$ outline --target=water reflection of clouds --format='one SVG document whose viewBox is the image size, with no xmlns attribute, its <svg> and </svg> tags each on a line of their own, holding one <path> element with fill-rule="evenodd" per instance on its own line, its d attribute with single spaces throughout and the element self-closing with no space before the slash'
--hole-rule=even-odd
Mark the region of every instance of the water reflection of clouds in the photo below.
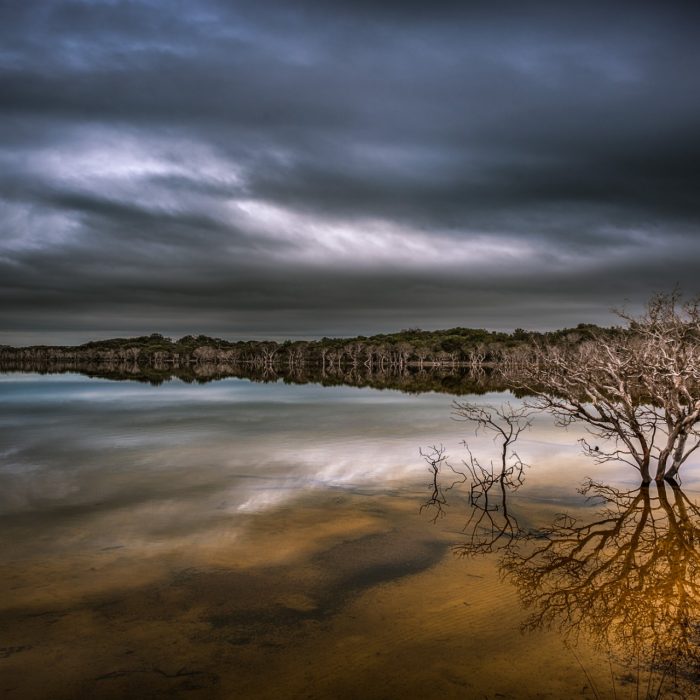
<svg viewBox="0 0 700 700">
<path fill-rule="evenodd" d="M 286 561 L 303 551 L 309 540 L 332 534 L 345 541 L 350 521 L 359 533 L 383 531 L 394 524 L 374 516 L 377 501 L 386 506 L 389 499 L 366 500 L 364 511 L 357 513 L 354 494 L 422 488 L 421 496 L 395 504 L 416 514 L 429 476 L 417 448 L 443 442 L 456 466 L 465 455 L 462 439 L 487 461 L 498 449 L 487 435 L 474 436 L 468 425 L 451 420 L 452 397 L 438 394 L 411 395 L 345 387 L 266 385 L 233 380 L 204 385 L 174 383 L 158 387 L 119 384 L 87 378 L 35 377 L 13 383 L 3 379 L 0 421 L 17 420 L 12 430 L 0 428 L 0 546 L 13 596 L 32 601 L 48 570 L 65 584 L 62 593 L 68 600 L 78 592 L 162 580 L 162 570 L 205 566 L 228 567 Z M 523 459 L 532 465 L 513 504 L 522 527 L 541 526 L 554 514 L 581 505 L 582 497 L 574 492 L 586 473 L 602 478 L 613 468 L 596 466 L 579 452 L 577 430 L 562 431 L 540 416 L 516 446 Z M 499 406 L 509 395 L 491 394 L 472 398 L 475 402 Z M 514 560 L 513 574 L 531 571 L 520 561 Z M 646 511 L 637 509 L 629 522 L 638 522 Z M 627 470 L 616 468 L 616 481 L 627 478 Z M 315 508 L 324 513 L 317 520 L 307 514 Z M 600 619 L 607 619 L 609 610 L 600 607 Z M 575 511 L 591 515 L 597 506 Z M 87 398 L 94 391 L 101 395 L 98 401 Z M 524 580 L 517 590 L 529 591 Z"/>
<path fill-rule="evenodd" d="M 412 486 L 425 481 L 425 470 L 417 448 L 442 441 L 456 464 L 464 455 L 461 439 L 485 456 L 493 453 L 493 443 L 486 436 L 474 436 L 468 425 L 451 419 L 452 397 L 433 393 L 413 395 L 355 387 L 324 387 L 317 385 L 258 384 L 234 378 L 202 385 L 174 381 L 158 386 L 100 380 L 74 375 L 2 375 L 0 414 L 0 514 L 36 514 L 39 519 L 57 518 L 68 508 L 83 509 L 86 518 L 92 504 L 92 517 L 104 511 L 172 501 L 187 511 L 194 503 L 192 518 L 203 517 L 213 500 L 225 501 L 228 513 L 266 510 L 311 489 Z M 531 494 L 570 491 L 571 483 L 586 474 L 606 479 L 605 469 L 594 465 L 579 453 L 576 431 L 556 429 L 547 418 L 537 417 L 531 431 L 521 437 L 517 449 L 525 461 L 538 467 L 527 474 Z M 474 400 L 491 406 L 519 400 L 502 393 L 488 393 Z"/>
<path fill-rule="evenodd" d="M 0 421 L 14 425 L 0 434 L 0 447 L 5 455 L 0 470 L 0 503 L 3 514 L 35 512 L 40 518 L 99 502 L 99 511 L 174 498 L 184 505 L 196 501 L 206 511 L 201 492 L 207 491 L 249 511 L 255 504 L 278 503 L 281 485 L 288 497 L 304 488 L 403 478 L 415 471 L 415 443 L 406 439 L 415 433 L 415 423 L 425 424 L 432 431 L 436 416 L 448 416 L 450 399 L 443 396 L 409 397 L 398 392 L 381 393 L 347 387 L 327 389 L 313 385 L 297 387 L 255 384 L 235 379 L 207 385 L 189 385 L 179 382 L 156 387 L 116 383 L 61 375 L 13 381 L 4 376 Z M 385 410 L 388 402 L 398 409 Z"/>
</svg>

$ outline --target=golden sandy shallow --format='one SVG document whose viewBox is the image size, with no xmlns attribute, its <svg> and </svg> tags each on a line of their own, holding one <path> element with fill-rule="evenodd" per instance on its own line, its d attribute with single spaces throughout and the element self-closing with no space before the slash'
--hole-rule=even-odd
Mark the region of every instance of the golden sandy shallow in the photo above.
<svg viewBox="0 0 700 700">
<path fill-rule="evenodd" d="M 454 522 L 440 521 L 435 525 L 418 512 L 419 494 L 367 495 L 339 492 L 317 492 L 260 514 L 221 520 L 206 532 L 158 543 L 132 541 L 100 548 L 81 541 L 71 543 L 69 532 L 64 530 L 59 556 L 46 557 L 46 547 L 3 568 L 0 593 L 2 640 L 0 689 L 6 698 L 128 698 L 171 697 L 231 698 L 385 698 L 419 697 L 536 698 L 596 697 L 583 669 L 589 674 L 602 698 L 611 693 L 611 670 L 606 658 L 583 645 L 570 652 L 557 632 L 520 633 L 524 613 L 514 587 L 500 579 L 494 558 L 457 558 L 449 546 L 459 539 Z M 618 679 L 618 697 L 634 697 L 633 687 L 626 696 Z"/>
</svg>

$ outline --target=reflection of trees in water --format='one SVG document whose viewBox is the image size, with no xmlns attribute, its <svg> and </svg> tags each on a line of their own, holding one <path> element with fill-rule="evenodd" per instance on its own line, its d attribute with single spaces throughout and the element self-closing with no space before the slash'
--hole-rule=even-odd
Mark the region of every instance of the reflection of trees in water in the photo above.
<svg viewBox="0 0 700 700">
<path fill-rule="evenodd" d="M 50 363 L 32 362 L 2 364 L 2 371 L 22 371 L 47 374 L 70 372 L 79 372 L 88 376 L 116 380 L 130 380 L 158 385 L 175 378 L 188 382 L 204 383 L 234 377 L 262 383 L 281 382 L 295 384 L 317 383 L 326 386 L 339 386 L 343 385 L 381 389 L 394 389 L 409 393 L 437 392 L 455 395 L 482 394 L 491 391 L 507 391 L 509 387 L 500 375 L 491 368 L 464 366 L 449 367 L 433 366 L 428 367 L 408 366 L 396 367 L 327 365 L 318 367 L 295 364 L 278 366 L 268 365 L 263 366 L 207 362 L 184 366 L 166 364 L 140 365 L 135 362 L 54 362 Z"/>
<path fill-rule="evenodd" d="M 467 443 L 463 443 L 469 457 L 461 463 L 463 470 L 455 468 L 449 461 L 442 445 L 419 450 L 428 465 L 432 476 L 430 497 L 421 507 L 421 511 L 428 509 L 433 512 L 433 522 L 444 515 L 447 504 L 447 494 L 460 484 L 470 482 L 469 503 L 471 507 L 469 519 L 463 529 L 469 540 L 457 548 L 464 554 L 493 552 L 520 534 L 520 528 L 516 519 L 508 509 L 507 492 L 516 490 L 523 482 L 523 473 L 526 466 L 513 447 L 519 436 L 531 426 L 531 412 L 523 407 L 515 407 L 507 403 L 498 408 L 485 408 L 469 402 L 455 401 L 453 415 L 456 420 L 468 422 L 473 426 L 475 435 L 483 433 L 490 437 L 499 448 L 499 458 L 487 463 L 476 456 Z M 449 469 L 456 477 L 449 486 L 443 487 L 440 481 L 440 470 Z"/>
<path fill-rule="evenodd" d="M 501 565 L 504 575 L 517 586 L 524 604 L 531 612 L 526 622 L 528 629 L 554 625 L 571 637 L 584 633 L 599 643 L 608 644 L 626 659 L 638 659 L 662 670 L 697 678 L 700 670 L 700 509 L 676 486 L 659 485 L 655 493 L 647 487 L 629 493 L 591 482 L 583 489 L 586 493 L 603 499 L 603 508 L 592 521 L 580 522 L 566 515 L 559 516 L 550 527 L 528 536 L 523 546 L 504 549 Z"/>
<path fill-rule="evenodd" d="M 498 552 L 501 574 L 517 587 L 522 602 L 529 612 L 524 629 L 558 628 L 572 644 L 583 634 L 630 669 L 630 681 L 640 683 L 640 671 L 646 675 L 647 690 L 636 688 L 645 697 L 661 697 L 662 686 L 667 693 L 672 678 L 692 683 L 700 682 L 700 508 L 674 483 L 625 491 L 589 481 L 581 491 L 601 507 L 594 515 L 579 519 L 560 514 L 549 526 L 530 531 L 522 527 L 507 498 L 522 482 L 522 471 L 509 471 L 501 460 L 493 462 L 488 468 L 471 469 L 474 459 L 470 452 L 463 475 L 469 488 L 469 515 L 464 530 L 465 539 L 455 546 L 455 552 L 466 557 Z M 434 479 L 445 508 L 447 492 L 439 489 L 439 476 Z M 448 464 L 443 451 L 441 465 Z"/>
<path fill-rule="evenodd" d="M 463 530 L 468 539 L 461 547 L 462 553 L 488 553 L 511 542 L 520 532 L 518 521 L 508 508 L 507 493 L 516 490 L 523 482 L 523 473 L 526 466 L 513 447 L 520 435 L 531 426 L 530 413 L 526 408 L 516 408 L 507 403 L 499 408 L 488 409 L 466 402 L 455 402 L 455 412 L 457 419 L 469 422 L 473 425 L 475 434 L 484 433 L 490 436 L 499 448 L 498 459 L 487 464 L 473 453 L 468 444 L 464 443 L 468 456 L 463 463 L 466 470 L 465 479 L 470 481 L 469 503 L 472 507 L 469 518 Z"/>
<path fill-rule="evenodd" d="M 455 552 L 462 555 L 486 554 L 512 546 L 513 541 L 521 536 L 522 530 L 516 517 L 509 508 L 507 496 L 508 490 L 514 487 L 512 482 L 497 479 L 486 484 L 477 485 L 472 484 L 470 496 L 471 507 L 469 517 L 463 529 L 466 538 L 465 541 L 455 546 Z M 494 493 L 490 491 L 495 487 Z"/>
</svg>

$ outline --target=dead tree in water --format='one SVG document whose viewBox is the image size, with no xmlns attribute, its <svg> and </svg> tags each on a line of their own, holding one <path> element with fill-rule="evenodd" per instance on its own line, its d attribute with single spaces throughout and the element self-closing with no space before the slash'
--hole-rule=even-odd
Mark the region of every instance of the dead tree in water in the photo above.
<svg viewBox="0 0 700 700">
<path fill-rule="evenodd" d="M 698 300 L 681 305 L 679 293 L 654 296 L 640 318 L 621 312 L 629 327 L 612 334 L 598 333 L 594 340 L 573 348 L 537 346 L 532 352 L 531 361 L 512 375 L 511 383 L 537 396 L 529 405 L 551 412 L 561 426 L 581 421 L 603 445 L 592 445 L 583 439 L 583 449 L 599 462 L 618 460 L 631 464 L 639 471 L 645 485 L 651 481 L 652 462 L 656 464 L 654 479 L 658 481 L 675 478 L 682 465 L 700 445 L 700 307 Z"/>
<path fill-rule="evenodd" d="M 494 409 L 463 402 L 454 402 L 455 419 L 469 422 L 473 425 L 475 434 L 484 433 L 493 435 L 494 442 L 499 443 L 499 457 L 497 461 L 490 460 L 488 465 L 479 461 L 465 440 L 463 443 L 469 457 L 462 463 L 466 471 L 455 469 L 447 460 L 444 446 L 434 447 L 420 452 L 432 471 L 432 494 L 421 510 L 428 508 L 435 510 L 434 521 L 444 515 L 447 502 L 446 493 L 459 484 L 469 481 L 469 501 L 472 511 L 464 530 L 470 533 L 469 545 L 457 548 L 461 554 L 472 554 L 491 550 L 501 544 L 500 540 L 504 537 L 509 541 L 516 537 L 519 531 L 518 523 L 507 510 L 507 493 L 516 489 L 522 484 L 525 465 L 512 447 L 523 431 L 530 427 L 530 412 L 525 408 L 514 408 L 509 403 Z M 458 478 L 444 489 L 439 482 L 440 470 L 446 466 Z M 492 495 L 491 490 L 496 485 L 498 492 Z"/>
<path fill-rule="evenodd" d="M 455 469 L 447 460 L 444 445 L 436 446 L 434 445 L 428 448 L 419 450 L 420 454 L 428 465 L 431 473 L 431 494 L 429 498 L 420 508 L 420 512 L 426 509 L 434 510 L 433 522 L 435 522 L 441 517 L 445 515 L 445 506 L 447 506 L 447 499 L 445 493 L 451 490 L 458 484 L 463 483 L 467 478 L 466 474 Z M 441 469 L 446 465 L 457 478 L 447 487 L 444 489 L 440 482 L 440 475 Z"/>
<path fill-rule="evenodd" d="M 526 407 L 514 408 L 509 402 L 498 408 L 487 408 L 466 402 L 454 402 L 455 419 L 470 422 L 474 427 L 475 434 L 483 433 L 492 435 L 494 442 L 500 445 L 498 461 L 490 460 L 487 466 L 475 456 L 467 442 L 463 442 L 469 456 L 463 463 L 469 475 L 471 513 L 463 530 L 469 539 L 454 550 L 464 556 L 494 551 L 510 544 L 520 533 L 520 526 L 508 508 L 508 494 L 518 489 L 523 482 L 523 472 L 526 466 L 512 447 L 522 433 L 531 426 L 530 412 Z M 498 490 L 492 494 L 494 485 Z"/>
<path fill-rule="evenodd" d="M 464 462 L 475 483 L 482 484 L 500 482 L 507 482 L 511 485 L 522 483 L 522 473 L 525 465 L 512 447 L 522 432 L 530 427 L 532 411 L 526 407 L 514 408 L 509 402 L 498 408 L 487 408 L 474 404 L 456 401 L 453 405 L 455 419 L 472 423 L 476 436 L 481 432 L 492 435 L 495 442 L 500 443 L 499 461 L 495 464 L 491 460 L 488 467 L 483 466 L 473 454 L 467 442 L 463 443 L 468 452 L 469 460 Z"/>
<path fill-rule="evenodd" d="M 445 449 L 443 445 L 437 446 L 434 445 L 425 449 L 419 449 L 420 454 L 428 465 L 431 473 L 431 494 L 429 498 L 420 508 L 420 513 L 425 509 L 430 509 L 434 511 L 433 523 L 437 521 L 437 519 L 444 516 L 444 507 L 447 502 L 442 488 L 439 481 L 440 470 L 446 462 L 447 458 L 445 454 Z"/>
</svg>

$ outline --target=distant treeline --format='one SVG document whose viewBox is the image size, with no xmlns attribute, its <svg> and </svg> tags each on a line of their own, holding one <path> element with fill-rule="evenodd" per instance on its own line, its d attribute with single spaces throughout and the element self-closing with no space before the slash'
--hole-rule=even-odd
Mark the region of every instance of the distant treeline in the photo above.
<svg viewBox="0 0 700 700">
<path fill-rule="evenodd" d="M 417 329 L 408 329 L 396 333 L 348 338 L 325 338 L 309 341 L 231 341 L 200 335 L 189 335 L 175 340 L 156 334 L 131 338 L 117 338 L 90 342 L 76 346 L 34 346 L 18 348 L 0 345 L 0 366 L 6 368 L 30 363 L 45 366 L 55 363 L 65 366 L 100 363 L 127 363 L 143 367 L 163 368 L 218 363 L 249 366 L 255 368 L 306 367 L 319 368 L 323 371 L 343 368 L 400 369 L 407 367 L 441 367 L 505 365 L 525 362 L 533 345 L 576 345 L 602 335 L 613 335 L 622 331 L 616 328 L 603 328 L 588 324 L 580 324 L 574 328 L 542 333 L 517 329 L 511 333 L 464 328 L 428 331 Z"/>
</svg>

